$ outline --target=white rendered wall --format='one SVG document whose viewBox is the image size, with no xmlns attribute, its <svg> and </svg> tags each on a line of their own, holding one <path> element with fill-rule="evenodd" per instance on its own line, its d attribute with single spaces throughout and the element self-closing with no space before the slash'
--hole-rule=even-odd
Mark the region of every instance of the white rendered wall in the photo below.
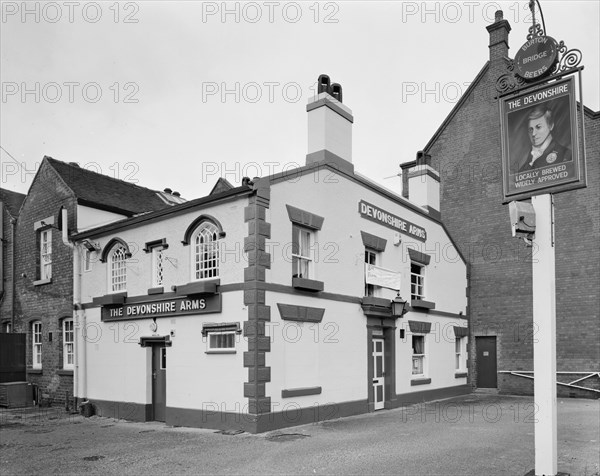
<svg viewBox="0 0 600 476">
<path fill-rule="evenodd" d="M 238 322 L 243 328 L 243 321 L 247 320 L 247 313 L 243 304 L 243 291 L 223 293 L 223 311 L 218 314 L 206 314 L 168 319 L 170 328 L 176 329 L 172 347 L 167 349 L 167 406 L 172 407 L 192 409 L 205 409 L 247 413 L 247 400 L 243 395 L 243 383 L 247 378 L 247 370 L 243 365 L 243 354 L 247 349 L 247 341 L 241 333 L 236 337 L 236 354 L 207 354 L 207 342 L 201 335 L 203 323 Z"/>
<path fill-rule="evenodd" d="M 80 205 L 77 205 L 77 227 L 79 232 L 111 223 L 119 220 L 126 219 L 125 215 L 110 212 Z"/>
<path fill-rule="evenodd" d="M 150 335 L 149 328 L 150 320 L 143 320 L 105 323 L 101 322 L 99 307 L 85 310 L 87 319 L 85 330 L 86 337 L 84 341 L 86 346 L 86 369 L 80 368 L 80 372 L 86 372 L 87 378 L 87 392 L 85 396 L 92 399 L 139 403 L 148 403 L 152 397 L 148 392 L 150 373 L 146 369 L 150 368 L 150 348 L 141 348 L 138 343 L 140 335 Z"/>
<path fill-rule="evenodd" d="M 266 218 L 271 224 L 271 239 L 266 242 L 272 253 L 272 264 L 266 275 L 267 282 L 292 286 L 291 241 L 292 227 L 285 204 L 325 217 L 322 229 L 315 233 L 319 258 L 315 260 L 316 280 L 323 281 L 325 292 L 357 297 L 364 296 L 364 245 L 360 234 L 361 230 L 388 240 L 385 251 L 379 254 L 378 265 L 402 273 L 401 296 L 410 300 L 410 264 L 409 247 L 432 257 L 425 271 L 425 299 L 435 303 L 435 310 L 457 315 L 453 318 L 414 310 L 395 322 L 397 327 L 406 329 L 404 339 L 399 339 L 399 330 L 395 331 L 396 347 L 396 393 L 402 394 L 466 384 L 466 377 L 455 378 L 454 326 L 467 327 L 467 321 L 457 316 L 466 313 L 467 300 L 466 293 L 467 284 L 466 267 L 442 226 L 419 213 L 326 169 L 322 169 L 302 177 L 291 176 L 290 180 L 273 185 L 271 192 L 271 205 Z M 273 329 L 271 352 L 267 354 L 267 365 L 271 367 L 271 382 L 267 384 L 267 393 L 275 404 L 283 406 L 293 401 L 302 407 L 331 402 L 345 402 L 367 398 L 367 320 L 360 305 L 331 300 L 267 292 L 267 299 L 271 309 L 271 325 L 280 324 Z M 328 345 L 323 342 L 312 346 L 303 341 L 296 344 L 286 343 L 280 330 L 295 323 L 280 320 L 276 302 L 326 308 L 321 328 L 330 321 L 338 328 L 338 342 Z M 426 243 L 402 234 L 400 246 L 394 246 L 395 230 L 364 218 L 357 211 L 361 199 L 424 228 L 427 232 Z M 430 322 L 432 327 L 426 341 L 429 384 L 412 386 L 412 344 L 408 320 Z M 318 354 L 318 378 L 309 374 L 309 366 L 297 368 L 307 375 L 289 376 L 290 368 L 285 361 L 286 346 L 297 345 L 305 352 Z M 293 385 L 297 387 L 323 386 L 322 394 L 282 399 L 281 390 Z M 391 299 L 397 294 L 393 290 L 381 289 L 379 297 Z M 303 323 L 303 332 L 315 333 L 310 323 Z M 287 336 L 294 335 L 290 327 Z"/>
<path fill-rule="evenodd" d="M 241 329 L 247 317 L 247 309 L 243 303 L 243 291 L 222 293 L 222 312 L 196 315 L 157 318 L 157 335 L 169 335 L 173 330 L 172 346 L 167 348 L 166 405 L 172 407 L 215 410 L 214 403 L 225 411 L 247 411 L 246 400 L 243 395 L 243 383 L 247 378 L 247 370 L 243 365 L 243 354 L 247 349 L 247 341 L 239 334 L 235 354 L 206 354 L 207 344 L 202 335 L 203 323 L 238 322 Z M 165 238 L 169 246 L 166 251 L 164 291 L 170 293 L 172 285 L 182 285 L 191 282 L 191 267 L 190 256 L 192 245 L 183 246 L 181 242 L 189 225 L 200 215 L 211 215 L 221 223 L 226 234 L 221 246 L 220 279 L 222 285 L 243 282 L 243 268 L 247 266 L 243 248 L 243 239 L 247 232 L 243 211 L 247 203 L 247 197 L 237 201 L 187 213 L 164 220 L 91 238 L 103 248 L 113 237 L 119 237 L 128 243 L 133 256 L 127 262 L 127 297 L 146 296 L 147 301 L 160 300 L 162 294 L 148 295 L 148 289 L 152 287 L 151 270 L 151 254 L 142 251 L 146 242 Z M 126 320 L 119 322 L 101 322 L 100 307 L 86 308 L 88 338 L 86 344 L 87 397 L 93 399 L 142 403 L 152 403 L 151 349 L 139 347 L 140 337 L 155 334 L 150 328 L 151 319 Z M 94 298 L 108 294 L 108 263 L 99 262 L 100 253 L 93 253 L 92 258 L 92 270 L 82 273 L 82 303 L 89 305 Z"/>
<path fill-rule="evenodd" d="M 450 318 L 414 312 L 410 312 L 397 324 L 399 329 L 405 329 L 405 338 L 396 340 L 396 394 L 403 394 L 449 387 L 457 385 L 463 385 L 467 383 L 467 377 L 456 378 L 455 373 L 466 373 L 465 369 L 455 370 L 455 343 L 454 326 L 467 327 L 467 319 Z M 417 335 L 425 335 L 426 369 L 424 376 L 412 376 L 412 334 L 409 327 L 409 320 L 431 323 L 431 332 Z M 411 385 L 411 379 L 431 378 L 431 383 L 422 385 Z M 463 353 L 467 350 L 463 347 Z"/>
<path fill-rule="evenodd" d="M 271 398 L 273 411 L 278 411 L 290 405 L 297 405 L 304 408 L 315 404 L 322 405 L 329 403 L 362 400 L 367 399 L 367 332 L 364 315 L 359 305 L 280 293 L 268 292 L 266 304 L 271 306 L 271 320 L 267 325 L 271 339 L 271 352 L 266 354 L 266 365 L 271 367 L 271 382 L 267 383 L 266 392 Z M 322 323 L 297 322 L 282 320 L 276 303 L 313 307 L 326 308 Z M 321 386 L 322 394 L 288 398 L 282 398 L 281 391 L 299 388 Z"/>
<path fill-rule="evenodd" d="M 91 240 L 99 243 L 102 248 L 113 238 L 118 237 L 128 243 L 132 256 L 127 262 L 128 281 L 127 286 L 128 296 L 146 295 L 148 290 L 152 285 L 152 255 L 143 251 L 146 242 L 165 238 L 169 247 L 164 252 L 166 259 L 164 265 L 164 286 L 165 292 L 171 291 L 171 286 L 187 284 L 191 281 L 191 259 L 192 245 L 183 246 L 181 242 L 184 238 L 184 234 L 189 225 L 200 215 L 209 215 L 219 220 L 227 236 L 221 240 L 220 267 L 220 279 L 222 284 L 243 282 L 243 270 L 247 265 L 246 257 L 243 251 L 243 240 L 247 233 L 247 225 L 244 221 L 244 208 L 247 204 L 247 197 L 233 202 L 213 206 L 205 209 L 187 213 L 133 228 L 121 230 L 99 237 L 92 237 Z M 92 253 L 92 270 L 84 273 L 82 285 L 82 302 L 89 302 L 94 297 L 108 294 L 108 263 L 99 262 L 100 253 Z"/>
<path fill-rule="evenodd" d="M 367 232 L 387 240 L 386 251 L 380 254 L 379 266 L 402 273 L 402 284 L 401 295 L 405 298 L 410 298 L 410 260 L 408 248 L 413 248 L 432 257 L 426 270 L 425 299 L 436 303 L 436 310 L 455 313 L 466 312 L 466 267 L 442 226 L 433 221 L 327 169 L 322 169 L 301 177 L 291 176 L 290 180 L 276 183 L 271 189 L 271 207 L 267 212 L 267 219 L 271 224 L 271 240 L 266 241 L 272 253 L 271 270 L 267 270 L 267 282 L 292 285 L 291 245 L 292 227 L 285 204 L 325 217 L 322 230 L 316 232 L 318 257 L 315 261 L 316 279 L 324 282 L 326 292 L 362 297 L 364 293 L 364 247 L 360 231 Z M 393 246 L 395 230 L 381 224 L 362 218 L 358 211 L 359 200 L 364 200 L 387 211 L 424 228 L 427 232 L 427 239 L 425 243 L 406 235 L 401 235 L 402 243 L 398 246 Z M 392 299 L 396 294 L 393 290 L 382 289 L 379 297 Z"/>
</svg>

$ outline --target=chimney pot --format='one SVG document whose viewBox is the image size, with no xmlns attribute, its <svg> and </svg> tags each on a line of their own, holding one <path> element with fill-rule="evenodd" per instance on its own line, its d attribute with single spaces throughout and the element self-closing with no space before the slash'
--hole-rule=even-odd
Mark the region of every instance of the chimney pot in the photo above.
<svg viewBox="0 0 600 476">
<path fill-rule="evenodd" d="M 331 91 L 332 89 L 331 95 L 340 102 L 344 102 L 342 100 L 342 87 L 339 83 L 335 83 L 331 85 Z"/>
<path fill-rule="evenodd" d="M 431 155 L 427 154 L 423 151 L 418 151 L 417 154 L 416 161 L 416 165 L 431 165 Z"/>
<path fill-rule="evenodd" d="M 170 194 L 172 193 L 172 189 L 170 188 L 166 188 L 165 187 L 164 192 Z"/>
<path fill-rule="evenodd" d="M 318 79 L 318 94 L 325 92 L 329 94 L 330 94 L 330 78 L 329 76 L 325 74 L 321 74 Z"/>
<path fill-rule="evenodd" d="M 180 197 L 181 196 L 180 193 L 181 192 L 175 191 L 171 194 L 177 197 Z"/>
</svg>

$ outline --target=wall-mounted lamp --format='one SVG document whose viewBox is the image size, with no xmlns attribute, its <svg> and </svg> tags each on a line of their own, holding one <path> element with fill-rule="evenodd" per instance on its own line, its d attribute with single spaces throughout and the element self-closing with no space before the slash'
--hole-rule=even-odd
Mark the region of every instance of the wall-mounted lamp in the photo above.
<svg viewBox="0 0 600 476">
<path fill-rule="evenodd" d="M 400 318 L 404 316 L 408 311 L 409 305 L 408 301 L 403 299 L 398 292 L 397 296 L 391 301 L 392 315 L 393 317 Z"/>
</svg>

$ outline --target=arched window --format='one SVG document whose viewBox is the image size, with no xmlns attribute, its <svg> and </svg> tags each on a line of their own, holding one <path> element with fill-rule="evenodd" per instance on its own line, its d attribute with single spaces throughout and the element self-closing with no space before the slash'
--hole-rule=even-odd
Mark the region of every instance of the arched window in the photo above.
<svg viewBox="0 0 600 476">
<path fill-rule="evenodd" d="M 204 221 L 198 227 L 192 236 L 191 245 L 192 280 L 199 280 L 219 277 L 219 230 L 217 226 L 209 221 Z"/>
<path fill-rule="evenodd" d="M 126 259 L 130 256 L 125 246 L 121 244 L 116 244 L 113 248 L 109 256 L 109 288 L 110 292 L 117 292 L 126 291 L 127 272 L 126 265 Z"/>
</svg>

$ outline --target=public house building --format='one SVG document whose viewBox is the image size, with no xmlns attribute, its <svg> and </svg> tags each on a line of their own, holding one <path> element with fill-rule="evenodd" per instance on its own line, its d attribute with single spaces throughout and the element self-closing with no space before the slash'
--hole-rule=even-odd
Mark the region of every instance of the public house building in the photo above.
<svg viewBox="0 0 600 476">
<path fill-rule="evenodd" d="M 422 155 L 410 171 L 412 201 L 378 185 L 356 172 L 352 163 L 352 111 L 342 102 L 341 87 L 324 75 L 319 80 L 319 94 L 308 103 L 308 152 L 305 166 L 282 173 L 250 179 L 235 187 L 222 179 L 208 196 L 67 236 L 74 247 L 74 274 L 76 337 L 75 395 L 90 402 L 97 414 L 142 421 L 157 420 L 172 425 L 244 430 L 254 432 L 379 410 L 468 392 L 468 267 L 439 216 L 439 176 Z"/>
</svg>

